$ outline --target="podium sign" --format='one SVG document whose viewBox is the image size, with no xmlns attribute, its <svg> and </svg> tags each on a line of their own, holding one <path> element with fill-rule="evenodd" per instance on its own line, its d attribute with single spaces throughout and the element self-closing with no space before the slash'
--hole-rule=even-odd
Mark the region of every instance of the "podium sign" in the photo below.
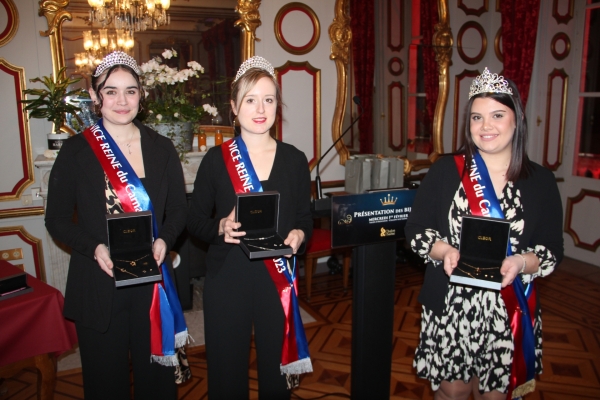
<svg viewBox="0 0 600 400">
<path fill-rule="evenodd" d="M 352 246 L 396 240 L 404 237 L 404 228 L 416 194 L 416 189 L 391 189 L 358 194 L 332 196 L 332 216 L 331 221 L 332 229 L 332 247 Z"/>
</svg>

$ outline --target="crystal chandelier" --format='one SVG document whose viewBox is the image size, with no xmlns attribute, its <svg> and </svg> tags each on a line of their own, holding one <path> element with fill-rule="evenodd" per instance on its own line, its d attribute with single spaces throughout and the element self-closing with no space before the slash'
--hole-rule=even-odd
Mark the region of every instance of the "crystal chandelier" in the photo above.
<svg viewBox="0 0 600 400">
<path fill-rule="evenodd" d="M 90 31 L 83 31 L 83 40 L 84 52 L 80 53 L 75 53 L 75 63 L 77 72 L 90 75 L 101 62 L 108 53 L 119 50 L 132 55 L 134 46 L 133 33 L 122 29 L 111 30 L 105 29 L 98 29 L 97 33 Z"/>
<path fill-rule="evenodd" d="M 88 3 L 92 9 L 89 14 L 89 20 L 93 23 L 100 23 L 103 29 L 114 22 L 114 29 L 122 29 L 134 32 L 140 31 L 144 31 L 149 28 L 156 29 L 161 26 L 170 24 L 170 17 L 166 12 L 170 6 L 170 0 L 88 0 Z"/>
</svg>

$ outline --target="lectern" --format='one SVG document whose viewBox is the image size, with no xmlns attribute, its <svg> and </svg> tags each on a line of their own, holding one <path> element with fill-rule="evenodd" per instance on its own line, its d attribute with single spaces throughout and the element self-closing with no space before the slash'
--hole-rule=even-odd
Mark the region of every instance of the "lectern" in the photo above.
<svg viewBox="0 0 600 400">
<path fill-rule="evenodd" d="M 355 246 L 353 250 L 353 309 L 352 332 L 351 389 L 351 399 L 389 399 L 393 334 L 395 277 L 396 255 L 396 242 L 404 237 L 404 228 L 417 190 L 401 189 L 391 189 L 359 194 L 333 196 L 331 213 L 332 237 L 332 247 Z"/>
</svg>

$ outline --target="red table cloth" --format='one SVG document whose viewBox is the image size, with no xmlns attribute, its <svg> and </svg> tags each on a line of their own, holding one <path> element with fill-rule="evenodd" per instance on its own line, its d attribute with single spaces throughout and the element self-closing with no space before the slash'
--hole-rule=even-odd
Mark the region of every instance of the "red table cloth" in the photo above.
<svg viewBox="0 0 600 400">
<path fill-rule="evenodd" d="M 77 340 L 74 324 L 63 317 L 62 312 L 64 299 L 60 291 L 27 274 L 28 285 L 32 287 L 34 291 L 0 301 L 0 367 L 35 356 L 49 353 L 55 356 L 72 349 Z M 8 262 L 0 260 L 0 269 L 6 270 L 11 269 L 16 273 L 23 272 Z"/>
</svg>

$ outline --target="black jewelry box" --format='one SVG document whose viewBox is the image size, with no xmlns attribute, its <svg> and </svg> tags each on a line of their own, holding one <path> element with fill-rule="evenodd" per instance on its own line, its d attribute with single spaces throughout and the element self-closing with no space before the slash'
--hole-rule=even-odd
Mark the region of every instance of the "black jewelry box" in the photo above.
<svg viewBox="0 0 600 400">
<path fill-rule="evenodd" d="M 0 300 L 4 300 L 10 298 L 23 294 L 31 292 L 33 289 L 27 285 L 27 274 L 11 264 L 6 263 L 6 264 L 0 263 Z"/>
<path fill-rule="evenodd" d="M 268 191 L 266 192 L 256 192 L 237 194 L 236 203 L 236 221 L 241 223 L 240 230 L 246 232 L 245 236 L 240 238 L 240 246 L 250 259 L 273 258 L 293 254 L 293 249 L 289 246 L 284 244 L 284 239 L 279 235 L 278 230 L 279 200 L 280 194 L 275 191 Z"/>
<path fill-rule="evenodd" d="M 460 240 L 460 258 L 457 266 L 450 277 L 450 282 L 497 290 L 501 289 L 502 277 L 500 270 L 503 261 L 506 256 L 509 243 L 510 225 L 508 221 L 495 218 L 471 216 L 462 216 L 462 222 Z"/>
<path fill-rule="evenodd" d="M 159 267 L 154 259 L 152 250 L 153 240 L 152 215 L 150 211 L 142 211 L 107 215 L 108 245 L 114 266 L 113 271 L 116 287 L 126 286 L 151 282 L 161 281 L 162 277 Z"/>
</svg>

